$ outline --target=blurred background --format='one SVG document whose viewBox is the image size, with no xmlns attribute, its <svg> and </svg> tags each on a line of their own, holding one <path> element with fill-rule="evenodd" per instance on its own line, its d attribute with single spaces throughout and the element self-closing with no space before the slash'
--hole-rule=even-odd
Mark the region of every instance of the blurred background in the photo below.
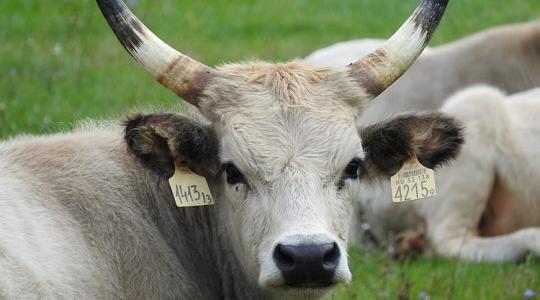
<svg viewBox="0 0 540 300">
<path fill-rule="evenodd" d="M 165 109 L 181 105 L 178 98 L 154 82 L 125 52 L 113 35 L 93 0 L 0 0 L 0 139 L 24 133 L 50 133 L 71 129 L 77 121 L 88 118 L 108 119 L 120 117 L 128 112 L 157 107 Z M 128 4 L 139 18 L 166 42 L 208 65 L 215 65 L 233 61 L 255 59 L 282 61 L 304 57 L 316 49 L 341 41 L 362 38 L 387 38 L 396 30 L 418 4 L 418 0 L 276 0 L 254 1 L 228 0 L 128 0 Z M 533 295 L 526 290 L 540 292 L 540 265 L 531 259 L 519 264 L 476 264 L 437 258 L 425 258 L 399 263 L 389 260 L 384 253 L 365 253 L 357 248 L 350 252 L 354 282 L 332 297 L 338 299 L 521 299 Z M 435 46 L 496 25 L 534 20 L 540 16 L 540 0 L 452 0 L 430 46 Z"/>
</svg>

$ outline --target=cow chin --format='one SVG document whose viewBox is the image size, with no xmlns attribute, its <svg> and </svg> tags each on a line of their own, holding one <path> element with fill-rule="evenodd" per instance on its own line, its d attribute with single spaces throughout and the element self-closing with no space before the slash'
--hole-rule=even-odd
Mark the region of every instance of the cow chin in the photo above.
<svg viewBox="0 0 540 300">
<path fill-rule="evenodd" d="M 265 289 L 269 289 L 286 297 L 291 296 L 295 298 L 319 298 L 331 290 L 339 283 L 349 283 L 352 277 L 348 267 L 347 257 L 345 247 L 336 239 L 326 234 L 294 234 L 280 237 L 270 246 L 265 248 L 260 252 L 259 259 L 260 270 L 259 279 L 259 285 Z"/>
</svg>

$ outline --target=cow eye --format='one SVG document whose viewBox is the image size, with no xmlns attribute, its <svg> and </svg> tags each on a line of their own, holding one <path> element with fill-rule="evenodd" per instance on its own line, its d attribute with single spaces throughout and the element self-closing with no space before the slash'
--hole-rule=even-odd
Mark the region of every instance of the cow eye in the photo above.
<svg viewBox="0 0 540 300">
<path fill-rule="evenodd" d="M 345 179 L 358 179 L 359 177 L 360 170 L 362 166 L 362 162 L 359 158 L 355 158 L 348 164 L 344 171 L 342 178 Z"/>
<path fill-rule="evenodd" d="M 240 183 L 244 184 L 247 183 L 245 178 L 244 176 L 233 163 L 225 163 L 223 166 L 227 178 L 226 179 L 228 183 L 232 185 Z"/>
</svg>

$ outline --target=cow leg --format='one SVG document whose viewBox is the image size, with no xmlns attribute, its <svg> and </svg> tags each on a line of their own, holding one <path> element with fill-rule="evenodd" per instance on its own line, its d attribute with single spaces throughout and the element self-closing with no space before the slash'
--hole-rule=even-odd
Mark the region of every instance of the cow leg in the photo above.
<svg viewBox="0 0 540 300">
<path fill-rule="evenodd" d="M 540 257 L 540 228 L 536 227 L 524 228 L 507 234 L 488 237 L 481 237 L 479 231 L 479 223 L 489 203 L 490 196 L 496 183 L 496 175 L 489 161 L 469 160 L 471 152 L 466 150 L 463 156 L 456 162 L 456 169 L 465 170 L 466 177 L 455 173 L 449 168 L 441 173 L 441 180 L 440 199 L 435 199 L 418 204 L 422 211 L 422 215 L 426 218 L 428 245 L 439 255 L 456 257 L 476 261 L 516 261 L 525 257 L 528 253 L 532 253 Z M 467 162 L 477 163 L 473 169 L 464 167 Z M 474 177 L 474 184 L 466 183 Z M 478 151 L 483 154 L 487 151 Z"/>
<path fill-rule="evenodd" d="M 394 250 L 393 253 L 391 251 L 392 258 L 398 260 L 403 260 L 407 258 L 412 258 L 416 257 L 424 252 L 426 244 L 425 241 L 425 235 L 424 228 L 420 228 L 416 230 L 410 230 L 402 233 L 395 239 L 393 247 L 390 248 Z"/>
<path fill-rule="evenodd" d="M 481 237 L 471 234 L 462 236 L 458 236 L 454 234 L 454 238 L 449 238 L 443 241 L 440 238 L 435 249 L 441 255 L 457 257 L 475 261 L 518 261 L 524 258 L 531 253 L 540 257 L 540 228 L 525 228 L 509 234 L 495 237 Z"/>
</svg>

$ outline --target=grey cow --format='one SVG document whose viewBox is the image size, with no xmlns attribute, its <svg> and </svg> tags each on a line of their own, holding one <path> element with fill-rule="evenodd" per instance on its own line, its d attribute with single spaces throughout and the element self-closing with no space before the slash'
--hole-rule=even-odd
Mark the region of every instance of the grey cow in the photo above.
<svg viewBox="0 0 540 300">
<path fill-rule="evenodd" d="M 351 281 L 346 252 L 347 238 L 353 198 L 360 181 L 385 176 L 415 155 L 426 165 L 434 167 L 455 156 L 462 142 L 460 124 L 442 114 L 409 115 L 395 119 L 390 123 L 359 130 L 355 121 L 370 101 L 401 75 L 422 51 L 443 14 L 447 0 L 424 0 L 411 17 L 389 41 L 369 56 L 348 67 L 318 67 L 298 62 L 275 64 L 259 62 L 210 68 L 172 49 L 153 34 L 118 0 L 97 0 L 102 12 L 124 47 L 155 79 L 197 108 L 196 118 L 168 113 L 131 116 L 122 126 L 93 126 L 70 133 L 44 137 L 21 137 L 2 143 L 0 149 L 0 292 L 1 298 L 166 299 L 212 299 L 319 298 L 338 284 Z M 214 206 L 177 208 L 167 180 L 174 172 L 175 166 L 189 168 L 207 179 L 215 201 Z"/>
</svg>

